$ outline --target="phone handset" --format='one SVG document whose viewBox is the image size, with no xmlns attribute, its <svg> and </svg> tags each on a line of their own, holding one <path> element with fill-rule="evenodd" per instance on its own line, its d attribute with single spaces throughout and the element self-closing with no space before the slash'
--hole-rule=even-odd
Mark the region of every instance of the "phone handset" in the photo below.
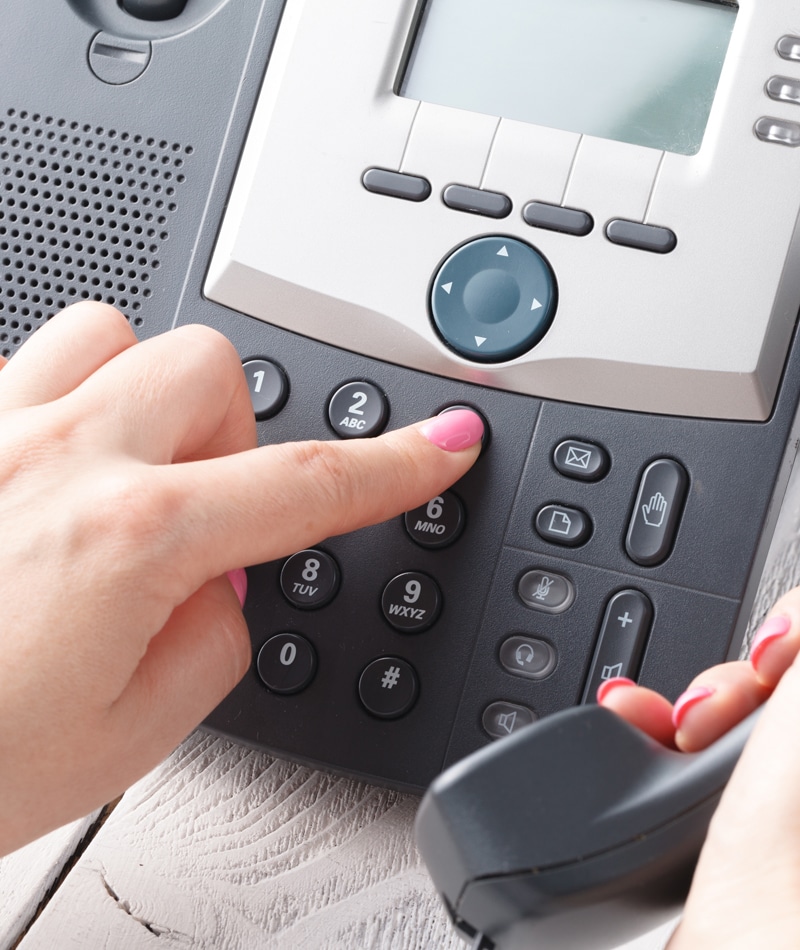
<svg viewBox="0 0 800 950">
<path fill-rule="evenodd" d="M 615 947 L 644 933 L 681 907 L 711 816 L 759 713 L 755 712 L 705 751 L 689 754 L 668 750 L 605 708 L 594 705 L 578 707 L 550 716 L 463 759 L 436 779 L 421 802 L 416 825 L 417 844 L 456 927 L 479 948 L 590 948 Z"/>
</svg>

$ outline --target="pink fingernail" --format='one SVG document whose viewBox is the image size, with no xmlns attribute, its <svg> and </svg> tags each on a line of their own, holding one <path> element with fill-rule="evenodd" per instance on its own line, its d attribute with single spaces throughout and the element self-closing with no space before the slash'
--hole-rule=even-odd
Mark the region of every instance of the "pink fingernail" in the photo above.
<svg viewBox="0 0 800 950">
<path fill-rule="evenodd" d="M 714 694 L 716 689 L 709 687 L 698 686 L 690 689 L 681 694 L 676 701 L 673 707 L 672 716 L 672 723 L 675 729 L 679 729 L 689 709 L 693 707 L 698 703 Z"/>
<path fill-rule="evenodd" d="M 637 684 L 632 680 L 625 677 L 616 677 L 604 681 L 597 690 L 596 698 L 598 703 L 602 703 L 603 699 L 613 690 L 620 686 L 634 686 Z"/>
<path fill-rule="evenodd" d="M 237 595 L 241 606 L 244 607 L 248 588 L 247 575 L 245 569 L 241 568 L 227 572 L 227 576 Z"/>
<path fill-rule="evenodd" d="M 785 615 L 771 617 L 761 625 L 756 633 L 751 647 L 750 656 L 751 663 L 756 670 L 759 662 L 767 645 L 775 640 L 784 636 L 791 630 L 791 619 Z"/>
<path fill-rule="evenodd" d="M 448 452 L 457 452 L 470 447 L 480 442 L 484 435 L 484 423 L 480 416 L 471 409 L 453 409 L 441 413 L 421 426 L 420 431 L 431 443 Z"/>
</svg>

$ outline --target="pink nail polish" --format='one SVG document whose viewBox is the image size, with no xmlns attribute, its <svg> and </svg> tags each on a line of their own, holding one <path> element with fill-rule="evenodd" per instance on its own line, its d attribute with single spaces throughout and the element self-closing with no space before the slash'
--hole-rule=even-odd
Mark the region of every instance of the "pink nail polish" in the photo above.
<svg viewBox="0 0 800 950">
<path fill-rule="evenodd" d="M 672 716 L 672 723 L 675 729 L 679 729 L 689 709 L 693 707 L 698 703 L 714 694 L 716 690 L 710 687 L 699 686 L 690 689 L 681 694 L 676 701 L 673 707 Z"/>
<path fill-rule="evenodd" d="M 756 633 L 751 647 L 750 656 L 751 663 L 756 669 L 765 649 L 769 643 L 786 635 L 791 630 L 791 619 L 784 615 L 770 617 L 761 625 Z"/>
<path fill-rule="evenodd" d="M 431 442 L 447 452 L 457 452 L 470 447 L 480 442 L 484 435 L 484 424 L 480 416 L 472 410 L 459 408 L 445 411 L 441 413 L 421 426 L 420 431 Z"/>
<path fill-rule="evenodd" d="M 621 686 L 636 686 L 634 681 L 625 677 L 616 677 L 604 681 L 597 690 L 596 698 L 598 703 L 602 703 L 603 699 L 613 690 Z"/>
<path fill-rule="evenodd" d="M 247 575 L 245 569 L 241 568 L 227 572 L 227 576 L 237 595 L 241 606 L 244 607 L 248 588 Z"/>
</svg>

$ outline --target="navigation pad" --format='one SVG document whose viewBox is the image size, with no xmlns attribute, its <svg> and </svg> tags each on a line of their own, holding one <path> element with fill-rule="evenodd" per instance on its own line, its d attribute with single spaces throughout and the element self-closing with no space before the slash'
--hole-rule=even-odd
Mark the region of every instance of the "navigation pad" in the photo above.
<svg viewBox="0 0 800 950">
<path fill-rule="evenodd" d="M 510 360 L 529 350 L 541 340 L 551 323 L 555 312 L 557 295 L 555 279 L 546 259 L 529 244 L 502 235 L 478 238 L 460 247 L 449 256 L 436 275 L 431 288 L 431 311 L 435 326 L 448 345 L 462 356 L 478 362 L 500 362 Z"/>
</svg>

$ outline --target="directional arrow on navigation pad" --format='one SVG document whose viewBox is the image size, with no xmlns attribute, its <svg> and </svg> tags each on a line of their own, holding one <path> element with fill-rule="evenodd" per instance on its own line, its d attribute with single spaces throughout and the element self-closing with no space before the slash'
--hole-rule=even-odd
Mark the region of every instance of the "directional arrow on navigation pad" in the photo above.
<svg viewBox="0 0 800 950">
<path fill-rule="evenodd" d="M 487 338 L 476 336 L 474 337 L 477 346 L 479 347 L 485 342 Z"/>
<path fill-rule="evenodd" d="M 502 256 L 507 257 L 509 256 L 508 251 L 506 246 L 505 245 L 498 251 L 496 256 Z"/>
<path fill-rule="evenodd" d="M 544 306 L 543 305 L 538 299 L 534 298 L 531 308 L 532 312 L 534 310 L 540 309 Z"/>
<path fill-rule="evenodd" d="M 441 287 L 448 295 L 449 293 L 450 295 L 453 284 L 452 282 L 449 282 L 442 285 L 441 286 Z"/>
</svg>

